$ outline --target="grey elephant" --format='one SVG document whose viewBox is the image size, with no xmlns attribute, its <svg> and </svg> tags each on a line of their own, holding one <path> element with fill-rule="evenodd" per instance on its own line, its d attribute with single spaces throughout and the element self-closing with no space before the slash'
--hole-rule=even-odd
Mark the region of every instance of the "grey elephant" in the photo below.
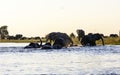
<svg viewBox="0 0 120 75">
<path fill-rule="evenodd" d="M 41 48 L 42 46 L 42 42 L 41 38 L 38 39 L 40 39 L 39 43 L 40 41 L 40 45 L 38 42 L 30 42 L 29 45 L 28 45 L 24 47 L 25 49 L 28 48 Z"/>
<path fill-rule="evenodd" d="M 64 47 L 65 47 L 65 40 L 62 38 L 60 37 L 56 38 L 52 46 L 50 42 L 46 42 L 43 46 L 42 43 L 41 37 L 39 42 L 41 43 L 40 44 L 35 42 L 32 42 L 28 45 L 24 47 L 25 49 L 28 48 L 26 49 L 31 48 L 35 48 L 48 49 L 60 49 Z"/>
<path fill-rule="evenodd" d="M 76 30 L 78 37 L 79 42 L 84 35 L 85 37 L 85 31 L 82 29 L 78 29 Z"/>
<path fill-rule="evenodd" d="M 60 38 L 61 39 L 62 38 L 63 39 L 65 44 L 63 45 L 66 47 L 70 46 L 68 45 L 73 45 L 73 41 L 72 40 L 66 33 L 56 32 L 53 32 L 49 33 L 46 37 L 46 41 L 47 43 L 50 39 L 51 44 L 53 40 L 54 43 L 56 39 Z"/>
<path fill-rule="evenodd" d="M 101 39 L 102 43 L 102 45 L 104 45 L 104 41 L 102 37 L 99 33 L 94 34 L 90 33 L 90 34 L 83 36 L 81 40 L 81 44 L 84 46 L 96 46 L 96 41 Z"/>
</svg>

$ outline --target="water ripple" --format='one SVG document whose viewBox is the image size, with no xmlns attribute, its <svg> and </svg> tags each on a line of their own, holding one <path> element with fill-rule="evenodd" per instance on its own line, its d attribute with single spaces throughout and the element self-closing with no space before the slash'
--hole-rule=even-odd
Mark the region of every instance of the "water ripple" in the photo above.
<svg viewBox="0 0 120 75">
<path fill-rule="evenodd" d="M 84 53 L 82 52 L 91 53 L 98 54 L 111 53 L 118 53 L 119 55 L 120 51 L 120 45 L 110 45 L 106 46 L 102 46 L 90 47 L 72 47 L 60 49 L 59 50 L 55 49 L 46 49 L 48 50 L 38 48 L 34 49 L 36 48 L 29 49 L 25 49 L 22 47 L 0 47 L 0 53 L 10 52 L 14 52 L 12 53 L 17 52 L 74 52 L 72 53 L 76 52 L 80 52 Z"/>
</svg>

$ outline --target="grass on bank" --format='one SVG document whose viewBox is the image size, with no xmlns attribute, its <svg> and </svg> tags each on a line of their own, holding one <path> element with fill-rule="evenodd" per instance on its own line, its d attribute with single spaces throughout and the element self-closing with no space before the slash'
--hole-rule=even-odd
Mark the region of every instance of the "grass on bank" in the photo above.
<svg viewBox="0 0 120 75">
<path fill-rule="evenodd" d="M 120 37 L 110 37 L 106 38 L 103 38 L 104 40 L 105 45 L 120 45 Z M 77 38 L 73 39 L 72 39 L 75 45 L 76 44 L 80 44 L 80 43 Z M 95 42 L 98 44 L 102 44 L 102 42 L 103 41 L 99 40 Z"/>
<path fill-rule="evenodd" d="M 104 38 L 104 41 L 105 45 L 120 45 L 120 37 L 113 38 L 111 37 L 107 37 L 109 38 Z M 0 43 L 24 43 L 35 42 L 39 42 L 39 40 L 31 39 L 32 40 L 25 39 L 27 40 L 0 40 Z M 72 39 L 75 45 L 81 44 L 80 43 L 77 38 L 73 38 L 75 39 L 72 38 Z M 102 44 L 101 40 L 100 40 L 95 43 L 99 44 Z M 47 41 L 45 40 L 47 39 L 42 39 L 43 42 Z"/>
<path fill-rule="evenodd" d="M 104 38 L 104 43 L 108 45 L 120 45 L 120 37 L 107 37 L 109 38 Z M 98 43 L 98 44 L 102 42 L 100 40 L 96 42 Z"/>
<path fill-rule="evenodd" d="M 35 42 L 39 42 L 41 40 L 29 39 L 31 40 L 25 39 L 27 40 L 0 40 L 0 43 L 24 43 Z M 42 39 L 43 42 L 45 42 L 45 39 Z"/>
</svg>

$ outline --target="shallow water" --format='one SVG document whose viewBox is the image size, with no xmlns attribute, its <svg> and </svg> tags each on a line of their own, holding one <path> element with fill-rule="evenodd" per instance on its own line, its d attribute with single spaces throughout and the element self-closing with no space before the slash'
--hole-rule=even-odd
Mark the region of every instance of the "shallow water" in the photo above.
<svg viewBox="0 0 120 75">
<path fill-rule="evenodd" d="M 94 74 L 92 75 L 101 74 L 112 74 L 110 75 L 120 74 L 120 45 L 109 45 L 105 46 L 87 47 L 72 47 L 65 49 L 56 50 L 56 49 L 49 50 L 33 49 L 24 49 L 23 47 L 28 44 L 26 43 L 0 43 L 0 75 L 30 75 L 49 74 L 53 74 L 72 75 L 87 75 Z"/>
</svg>

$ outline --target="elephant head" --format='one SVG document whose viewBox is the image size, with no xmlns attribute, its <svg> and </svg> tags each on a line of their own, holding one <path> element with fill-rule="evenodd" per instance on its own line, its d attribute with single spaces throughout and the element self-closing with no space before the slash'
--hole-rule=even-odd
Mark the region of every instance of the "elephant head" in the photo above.
<svg viewBox="0 0 120 75">
<path fill-rule="evenodd" d="M 42 46 L 42 42 L 41 38 L 38 39 L 40 39 L 39 43 L 40 41 L 40 44 L 36 42 L 32 42 L 28 45 L 23 48 L 40 48 Z"/>
<path fill-rule="evenodd" d="M 69 44 L 73 45 L 73 41 L 72 40 L 66 33 L 56 32 L 51 32 L 53 33 L 49 33 L 46 37 L 46 41 L 47 43 L 49 39 L 51 43 L 52 40 L 53 42 L 57 39 L 60 38 L 64 39 L 65 43 L 66 46 L 71 45 Z"/>
<path fill-rule="evenodd" d="M 52 46 L 50 42 L 47 42 L 46 44 L 42 45 L 41 49 L 60 49 L 66 46 L 65 44 L 65 40 L 63 38 L 59 37 L 60 38 L 56 38 Z"/>
<path fill-rule="evenodd" d="M 85 37 L 85 31 L 81 29 L 77 29 L 76 31 L 78 35 L 78 39 L 80 42 L 80 40 L 84 35 Z"/>
<path fill-rule="evenodd" d="M 49 42 L 45 43 L 45 44 L 41 46 L 41 49 L 52 49 L 51 43 Z"/>
<path fill-rule="evenodd" d="M 49 39 L 51 44 L 53 40 L 54 41 L 56 37 L 57 32 L 53 32 L 49 33 L 46 37 L 46 43 L 47 41 L 48 43 Z"/>
<path fill-rule="evenodd" d="M 98 33 L 94 34 L 95 41 L 96 40 L 100 40 L 101 38 L 102 44 L 103 45 L 104 45 L 104 41 L 102 37 L 99 33 Z"/>
<path fill-rule="evenodd" d="M 65 42 L 64 38 L 58 37 L 60 38 L 56 38 L 56 40 L 55 40 L 53 45 L 53 49 L 60 49 L 66 46 L 65 43 Z"/>
</svg>

